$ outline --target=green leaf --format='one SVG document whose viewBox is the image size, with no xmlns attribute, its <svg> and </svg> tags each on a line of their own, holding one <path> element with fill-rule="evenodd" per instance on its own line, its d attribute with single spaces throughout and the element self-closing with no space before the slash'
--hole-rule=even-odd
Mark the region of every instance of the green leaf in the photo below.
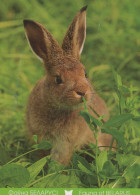
<svg viewBox="0 0 140 195">
<path fill-rule="evenodd" d="M 102 172 L 101 170 L 99 173 L 99 174 L 102 178 L 106 179 L 107 178 L 115 178 L 112 176 L 115 176 L 116 172 L 115 168 L 111 161 L 106 161 L 103 166 Z"/>
<path fill-rule="evenodd" d="M 125 178 L 121 177 L 120 178 L 104 186 L 104 188 L 121 188 L 125 186 L 126 184 Z"/>
<path fill-rule="evenodd" d="M 93 116 L 88 112 L 84 111 L 80 111 L 79 113 L 85 120 L 89 125 L 92 124 L 97 127 L 98 125 L 100 127 L 102 124 L 98 119 Z"/>
<path fill-rule="evenodd" d="M 10 160 L 9 158 L 9 154 L 5 147 L 0 146 L 0 164 L 4 164 Z"/>
<path fill-rule="evenodd" d="M 138 156 L 128 156 L 127 158 L 127 155 L 122 155 L 122 160 L 121 158 L 119 159 L 120 156 L 117 156 L 117 159 L 119 163 L 120 168 L 121 167 L 123 167 L 127 165 L 127 167 L 122 175 L 122 178 L 117 179 L 119 180 L 116 180 L 112 186 L 112 188 L 114 188 L 118 187 L 118 185 L 122 179 L 123 178 L 126 178 L 124 179 L 128 182 L 130 182 L 131 179 L 134 179 L 134 177 L 138 177 L 140 174 L 140 157 Z M 128 162 L 129 160 L 129 164 L 128 166 Z M 130 158 L 131 160 L 128 159 Z"/>
<path fill-rule="evenodd" d="M 124 96 L 122 94 L 119 99 L 120 103 L 121 113 L 123 111 L 126 105 L 126 100 Z"/>
<path fill-rule="evenodd" d="M 129 93 L 129 89 L 127 87 L 123 86 L 119 86 L 119 91 L 123 93 L 124 95 Z"/>
<path fill-rule="evenodd" d="M 38 144 L 36 144 L 32 146 L 34 148 L 44 150 L 48 150 L 52 148 L 52 144 L 48 141 L 42 141 Z"/>
<path fill-rule="evenodd" d="M 59 187 L 63 188 L 65 187 L 69 188 L 74 187 L 83 187 L 83 185 L 78 177 L 73 173 L 73 174 L 66 175 L 62 174 L 57 174 L 51 175 L 49 176 L 48 174 L 49 177 L 43 179 L 42 181 L 32 187 L 47 188 L 54 188 Z"/>
<path fill-rule="evenodd" d="M 123 147 L 125 147 L 125 141 L 124 143 L 125 139 L 123 133 L 115 129 L 101 129 L 101 132 L 104 133 L 112 135 L 117 141 L 119 144 L 120 145 Z"/>
<path fill-rule="evenodd" d="M 140 117 L 138 116 L 137 116 L 132 119 L 135 121 L 140 121 Z"/>
<path fill-rule="evenodd" d="M 127 183 L 126 187 L 129 188 L 140 188 L 140 179 L 136 178 L 134 178 L 130 180 L 129 183 Z"/>
<path fill-rule="evenodd" d="M 96 145 L 92 143 L 88 145 L 90 146 L 89 147 L 93 150 L 94 154 L 96 150 L 97 154 L 101 153 L 100 152 L 100 149 L 95 147 L 97 146 Z"/>
<path fill-rule="evenodd" d="M 65 168 L 66 166 L 62 164 L 57 161 L 53 160 L 52 159 L 48 165 L 48 173 L 50 173 L 62 171 L 67 168 Z"/>
<path fill-rule="evenodd" d="M 108 158 L 107 155 L 107 150 L 103 150 L 102 153 L 101 151 L 97 159 L 97 164 L 99 171 L 101 171 L 105 162 L 106 162 Z"/>
<path fill-rule="evenodd" d="M 126 173 L 125 172 L 124 176 L 126 180 L 126 183 L 128 183 L 132 180 L 138 177 L 139 175 L 140 177 L 140 165 L 139 164 L 135 164 L 131 166 L 132 167 L 127 168 Z"/>
<path fill-rule="evenodd" d="M 136 163 L 140 162 L 140 157 L 135 155 L 129 154 L 125 155 L 127 154 L 117 154 L 116 157 L 116 159 L 119 165 L 120 169 L 123 169 L 127 167 L 136 162 L 138 162 Z"/>
<path fill-rule="evenodd" d="M 136 139 L 132 139 L 130 142 L 131 144 L 135 144 L 140 142 L 140 138 L 135 138 Z"/>
<path fill-rule="evenodd" d="M 102 126 L 102 122 L 90 114 L 88 112 L 88 115 L 92 121 L 91 123 L 97 125 L 95 126 L 100 126 L 98 127 Z"/>
<path fill-rule="evenodd" d="M 30 174 L 30 181 L 33 181 L 40 172 L 46 163 L 48 158 L 46 157 L 45 157 L 41 159 L 36 162 L 29 167 L 27 168 Z"/>
<path fill-rule="evenodd" d="M 3 166 L 0 170 L 0 187 L 8 187 L 6 186 L 12 187 L 16 187 L 16 188 L 20 187 L 24 187 L 28 182 L 30 178 L 30 175 L 27 169 L 24 167 L 20 165 L 14 164 L 10 164 Z"/>
<path fill-rule="evenodd" d="M 96 169 L 95 165 L 90 163 L 84 158 L 80 156 L 76 153 L 74 153 L 73 158 L 73 167 L 75 170 L 76 175 L 80 178 L 81 182 L 87 186 L 91 186 L 91 187 L 95 184 L 97 184 L 97 180 Z M 78 162 L 80 162 L 84 167 L 84 170 L 83 168 L 83 167 L 81 167 L 78 166 Z M 91 173 L 89 175 L 89 171 L 92 172 L 92 176 Z M 81 168 L 83 169 L 83 171 L 78 171 L 80 170 L 79 169 L 81 170 Z M 87 172 L 88 169 L 88 174 Z"/>
<path fill-rule="evenodd" d="M 107 115 L 103 115 L 99 117 L 98 120 L 100 121 L 104 119 L 106 116 L 107 118 Z"/>
<path fill-rule="evenodd" d="M 73 167 L 74 169 L 78 169 L 79 168 L 78 164 L 82 163 L 81 164 L 87 169 L 92 172 L 93 172 L 93 165 L 91 168 L 91 165 L 84 157 L 80 156 L 76 153 L 74 153 L 73 158 Z"/>
<path fill-rule="evenodd" d="M 36 144 L 37 142 L 37 135 L 33 135 L 33 139 Z"/>
<path fill-rule="evenodd" d="M 82 173 L 84 174 L 79 177 L 82 183 L 86 185 L 84 186 L 95 187 L 96 186 L 97 187 L 98 186 L 97 181 L 97 177 L 96 173 L 95 173 L 91 175 L 84 173 Z"/>
<path fill-rule="evenodd" d="M 78 162 L 78 166 L 81 171 L 86 173 L 90 175 L 91 175 L 95 174 L 89 169 L 85 167 L 87 166 L 84 166 L 79 160 Z"/>
<path fill-rule="evenodd" d="M 85 120 L 88 124 L 89 126 L 90 124 L 90 117 L 89 117 L 87 112 L 83 111 L 80 111 L 79 113 Z"/>
<path fill-rule="evenodd" d="M 117 72 L 113 70 L 113 74 L 117 85 L 117 87 L 122 86 L 122 82 L 121 77 L 118 73 L 117 75 Z"/>
<path fill-rule="evenodd" d="M 133 114 L 122 114 L 120 115 L 114 116 L 112 117 L 105 123 L 104 124 L 102 127 L 102 128 L 111 127 L 118 127 L 122 125 L 122 124 L 128 120 L 132 119 L 134 116 Z"/>
<path fill-rule="evenodd" d="M 84 101 L 84 105 L 85 111 L 89 112 L 88 111 L 86 101 L 84 97 L 82 97 L 83 103 Z"/>
</svg>

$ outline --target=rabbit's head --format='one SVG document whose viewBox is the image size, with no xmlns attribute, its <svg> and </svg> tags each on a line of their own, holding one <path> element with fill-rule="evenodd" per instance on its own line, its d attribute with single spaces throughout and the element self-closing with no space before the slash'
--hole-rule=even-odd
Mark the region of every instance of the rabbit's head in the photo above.
<svg viewBox="0 0 140 195">
<path fill-rule="evenodd" d="M 79 11 L 75 17 L 70 25 L 62 43 L 62 47 L 60 47 L 49 31 L 43 26 L 39 23 L 29 20 L 24 20 L 24 25 L 26 33 L 27 38 L 30 46 L 33 51 L 43 62 L 45 66 L 47 76 L 45 80 L 46 91 L 42 92 L 47 95 L 52 103 L 61 107 L 74 107 L 82 104 L 82 96 L 88 101 L 90 101 L 92 97 L 92 88 L 86 74 L 85 69 L 83 65 L 80 61 L 80 55 L 82 51 L 86 35 L 86 6 Z"/>
</svg>

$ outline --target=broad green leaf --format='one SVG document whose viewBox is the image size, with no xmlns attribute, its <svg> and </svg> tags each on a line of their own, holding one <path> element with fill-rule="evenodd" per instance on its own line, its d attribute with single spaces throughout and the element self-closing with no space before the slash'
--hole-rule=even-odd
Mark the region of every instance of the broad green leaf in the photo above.
<svg viewBox="0 0 140 195">
<path fill-rule="evenodd" d="M 80 156 L 76 153 L 74 153 L 73 158 L 73 168 L 75 169 L 74 173 L 75 172 L 78 177 L 79 177 L 83 184 L 86 184 L 84 185 L 92 187 L 96 184 L 97 184 L 96 168 L 94 164 L 89 163 L 86 159 Z M 79 162 L 86 168 L 82 171 L 78 171 L 80 170 L 78 169 L 82 167 L 78 167 L 78 162 Z M 92 173 L 92 175 L 87 173 L 86 174 L 87 170 L 91 171 Z"/>
<path fill-rule="evenodd" d="M 79 178 L 73 173 L 74 174 L 67 175 L 61 174 L 57 174 L 51 175 L 45 178 L 40 182 L 39 183 L 34 185 L 33 187 L 46 188 L 51 188 L 62 187 L 60 188 L 68 187 L 66 188 L 70 187 L 68 188 L 75 187 L 84 187 Z"/>
<path fill-rule="evenodd" d="M 66 166 L 54 160 L 51 160 L 49 164 L 48 165 L 48 173 L 52 173 L 56 172 L 56 173 L 65 169 L 67 168 L 65 168 Z"/>
<path fill-rule="evenodd" d="M 126 184 L 126 188 L 140 188 L 140 179 L 136 178 L 134 178 L 130 180 L 129 183 Z"/>
<path fill-rule="evenodd" d="M 133 179 L 138 178 L 136 177 L 140 176 L 140 165 L 139 164 L 135 164 L 131 166 L 126 169 L 126 174 L 125 172 L 124 176 L 126 180 L 126 183 L 128 183 Z"/>
<path fill-rule="evenodd" d="M 122 124 L 128 120 L 132 119 L 134 116 L 133 114 L 122 114 L 120 115 L 114 116 L 112 117 L 105 123 L 104 124 L 102 127 L 102 128 L 111 127 L 118 127 L 122 125 Z"/>
<path fill-rule="evenodd" d="M 128 162 L 127 162 L 130 157 L 129 155 L 127 159 L 127 156 L 126 155 L 121 157 L 123 158 L 124 159 L 119 158 L 121 159 L 119 161 L 118 159 L 119 165 L 123 167 L 124 165 L 122 164 L 125 164 L 125 167 L 127 164 L 127 168 L 124 171 L 122 175 L 123 179 L 124 177 L 126 181 L 128 184 L 132 178 L 133 179 L 139 176 L 140 174 L 140 157 L 138 156 L 133 156 L 133 161 L 131 156 L 131 160 L 129 160 L 129 164 L 128 166 Z M 120 179 L 116 180 L 112 187 L 113 188 L 114 188 L 118 187 L 118 183 L 122 180 L 122 178 L 118 178 Z M 117 156 L 117 160 L 119 157 L 120 156 Z"/>
<path fill-rule="evenodd" d="M 102 153 L 101 151 L 97 159 L 97 164 L 99 171 L 101 171 L 105 162 L 106 162 L 108 158 L 107 155 L 107 150 L 103 150 Z"/>
<path fill-rule="evenodd" d="M 90 124 L 90 117 L 89 117 L 87 112 L 83 111 L 80 111 L 79 113 L 85 120 L 88 124 L 89 126 Z"/>
<path fill-rule="evenodd" d="M 91 175 L 95 174 L 89 169 L 85 167 L 87 166 L 84 166 L 79 160 L 78 162 L 78 166 L 81 171 L 86 173 L 90 175 Z"/>
<path fill-rule="evenodd" d="M 86 185 L 84 186 L 95 187 L 93 188 L 97 187 L 98 183 L 97 185 L 97 176 L 95 171 L 92 175 L 84 173 L 79 177 L 82 183 Z"/>
<path fill-rule="evenodd" d="M 103 129 L 101 130 L 103 134 L 104 133 L 112 135 L 122 147 L 125 147 L 125 142 L 124 141 L 125 139 L 123 133 L 115 129 Z"/>
<path fill-rule="evenodd" d="M 30 175 L 27 169 L 24 167 L 20 165 L 14 164 L 10 164 L 3 166 L 0 170 L 0 187 L 5 187 L 9 186 L 10 187 L 14 187 L 18 188 L 19 187 L 23 187 L 29 182 L 30 176 Z"/>
<path fill-rule="evenodd" d="M 45 157 L 41 159 L 36 162 L 29 167 L 27 168 L 30 174 L 30 181 L 33 181 L 40 172 L 46 163 L 48 158 L 46 157 Z"/>
<path fill-rule="evenodd" d="M 92 171 L 92 169 L 89 162 L 83 157 L 78 155 L 79 154 L 74 153 L 73 158 L 73 162 L 74 168 L 78 168 L 78 164 L 79 162 L 85 167 L 89 170 Z"/>
<path fill-rule="evenodd" d="M 105 179 L 106 178 L 113 178 L 114 175 L 115 177 L 116 172 L 115 168 L 111 161 L 106 161 L 103 166 L 102 171 L 99 172 L 100 176 Z"/>
<path fill-rule="evenodd" d="M 36 144 L 32 146 L 34 148 L 44 150 L 48 150 L 52 148 L 52 144 L 48 141 L 42 141 L 38 144 Z"/>
<path fill-rule="evenodd" d="M 130 154 L 125 155 L 127 154 L 117 154 L 116 157 L 116 159 L 119 165 L 120 169 L 123 169 L 127 167 L 136 162 L 138 163 L 139 162 L 140 164 L 140 157 L 138 156 L 137 156 Z"/>
<path fill-rule="evenodd" d="M 92 121 L 91 123 L 95 124 L 95 125 L 100 127 L 101 125 L 102 127 L 102 122 L 90 114 L 88 112 L 88 115 Z"/>
<path fill-rule="evenodd" d="M 88 124 L 90 124 L 90 123 L 95 125 L 96 126 L 101 126 L 102 124 L 98 119 L 93 116 L 88 112 L 84 111 L 80 111 L 79 114 L 85 119 Z"/>
</svg>

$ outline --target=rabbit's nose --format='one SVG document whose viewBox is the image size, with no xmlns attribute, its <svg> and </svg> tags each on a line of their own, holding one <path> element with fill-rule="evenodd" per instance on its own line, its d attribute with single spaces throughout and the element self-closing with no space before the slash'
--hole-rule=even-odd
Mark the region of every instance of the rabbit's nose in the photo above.
<svg viewBox="0 0 140 195">
<path fill-rule="evenodd" d="M 77 91 L 76 93 L 81 96 L 84 96 L 85 94 L 85 93 Z"/>
</svg>

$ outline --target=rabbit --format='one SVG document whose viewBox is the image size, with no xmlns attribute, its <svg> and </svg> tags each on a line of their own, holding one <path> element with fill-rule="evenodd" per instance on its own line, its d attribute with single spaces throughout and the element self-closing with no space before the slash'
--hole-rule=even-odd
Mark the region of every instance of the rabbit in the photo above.
<svg viewBox="0 0 140 195">
<path fill-rule="evenodd" d="M 34 134 L 38 136 L 39 141 L 48 140 L 52 142 L 53 146 L 51 150 L 51 159 L 66 165 L 68 164 L 73 154 L 73 149 L 79 150 L 83 147 L 91 143 L 95 143 L 95 138 L 91 130 L 81 115 L 79 115 L 79 111 L 84 109 L 83 96 L 87 103 L 87 105 L 92 107 L 99 115 L 109 115 L 105 102 L 101 99 L 92 86 L 86 74 L 84 66 L 80 61 L 80 56 L 82 52 L 86 35 L 86 12 L 87 6 L 85 6 L 76 14 L 67 31 L 61 47 L 58 44 L 51 34 L 44 26 L 37 22 L 30 20 L 23 20 L 26 36 L 29 44 L 33 52 L 43 63 L 46 71 L 46 75 L 42 79 L 37 82 L 30 95 L 27 105 L 26 117 L 28 133 L 33 137 Z M 111 135 L 106 134 L 99 132 L 98 143 L 99 146 L 109 146 L 112 139 Z M 93 115 L 97 118 L 96 114 Z M 107 116 L 106 118 L 103 120 L 107 120 Z"/>
</svg>

